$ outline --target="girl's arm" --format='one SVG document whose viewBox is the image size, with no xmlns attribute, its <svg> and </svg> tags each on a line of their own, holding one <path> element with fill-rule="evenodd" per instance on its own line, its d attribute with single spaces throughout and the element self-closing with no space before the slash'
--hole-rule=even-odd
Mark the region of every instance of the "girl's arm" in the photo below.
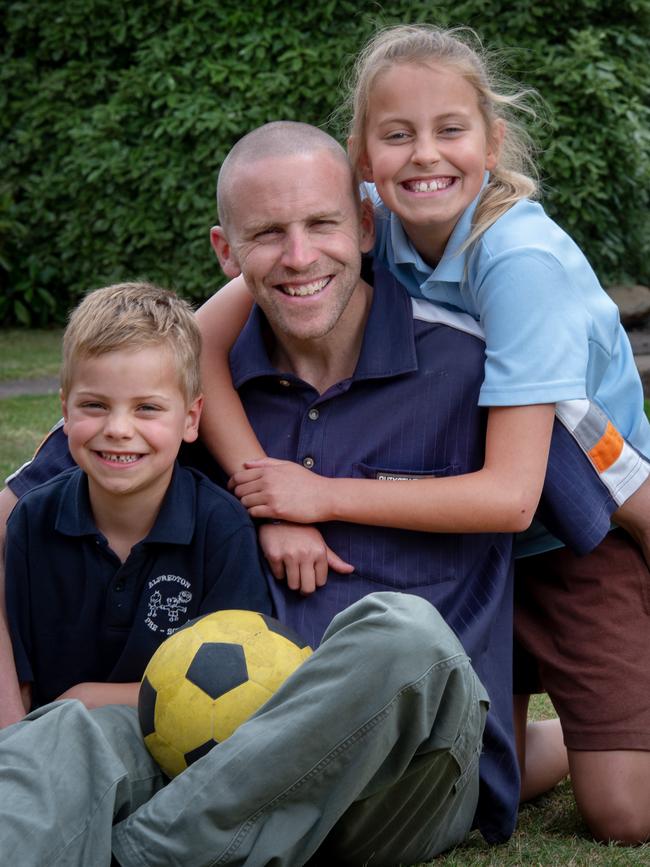
<svg viewBox="0 0 650 867">
<path fill-rule="evenodd" d="M 229 352 L 245 323 L 254 302 L 241 276 L 232 280 L 208 300 L 196 313 L 203 340 L 201 359 L 202 384 L 204 396 L 204 405 L 200 426 L 201 438 L 211 453 L 228 475 L 241 468 L 246 460 L 266 455 L 250 425 L 238 395 L 232 384 L 228 359 Z"/>
<path fill-rule="evenodd" d="M 196 313 L 203 339 L 201 366 L 204 403 L 200 426 L 201 438 L 220 465 L 229 475 L 243 467 L 246 460 L 257 457 L 265 457 L 265 453 L 250 425 L 238 395 L 232 384 L 228 356 L 230 350 L 248 318 L 253 302 L 242 276 L 233 279 L 201 307 Z M 260 545 L 276 578 L 287 579 L 290 587 L 307 594 L 325 583 L 328 567 L 345 575 L 353 571 L 353 567 L 341 559 L 327 546 L 316 528 L 284 525 L 280 527 L 269 528 L 259 536 Z"/>
<path fill-rule="evenodd" d="M 409 481 L 392 481 L 328 478 L 315 474 L 293 463 L 269 460 L 250 462 L 250 468 L 236 473 L 231 481 L 231 487 L 253 517 L 278 519 L 306 523 L 337 520 L 414 530 L 440 532 L 520 532 L 530 525 L 540 497 L 545 476 L 554 418 L 554 404 L 491 408 L 488 417 L 485 459 L 482 469 L 465 475 Z"/>
</svg>

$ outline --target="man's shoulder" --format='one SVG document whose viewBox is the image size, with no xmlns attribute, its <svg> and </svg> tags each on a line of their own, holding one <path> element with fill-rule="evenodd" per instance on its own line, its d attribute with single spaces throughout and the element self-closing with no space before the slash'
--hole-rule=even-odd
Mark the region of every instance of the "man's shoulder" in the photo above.
<svg viewBox="0 0 650 867">
<path fill-rule="evenodd" d="M 454 310 L 424 299 L 411 298 L 414 320 L 432 325 L 444 326 L 459 334 L 468 335 L 484 343 L 485 341 L 484 331 L 480 323 L 469 314 L 458 310 Z"/>
<path fill-rule="evenodd" d="M 21 498 L 29 491 L 47 482 L 62 472 L 77 467 L 69 451 L 67 437 L 63 429 L 62 419 L 51 429 L 38 447 L 32 459 L 24 464 L 8 477 L 5 483 L 17 497 Z"/>
</svg>

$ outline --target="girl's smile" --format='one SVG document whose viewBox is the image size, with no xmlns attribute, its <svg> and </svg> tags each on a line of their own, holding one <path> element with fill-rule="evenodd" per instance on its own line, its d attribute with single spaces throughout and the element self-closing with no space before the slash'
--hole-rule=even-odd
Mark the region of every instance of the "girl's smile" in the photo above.
<svg viewBox="0 0 650 867">
<path fill-rule="evenodd" d="M 444 66 L 406 63 L 393 65 L 378 76 L 370 95 L 362 168 L 365 179 L 374 181 L 385 205 L 399 217 L 406 231 L 422 256 L 429 261 L 438 261 L 459 217 L 481 190 L 485 171 L 496 165 L 497 150 L 490 142 L 474 88 L 460 73 Z"/>
</svg>

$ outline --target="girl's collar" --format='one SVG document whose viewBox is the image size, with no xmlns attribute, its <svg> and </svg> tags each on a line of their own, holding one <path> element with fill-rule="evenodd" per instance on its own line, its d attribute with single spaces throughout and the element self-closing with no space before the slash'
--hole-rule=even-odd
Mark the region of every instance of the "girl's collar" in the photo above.
<svg viewBox="0 0 650 867">
<path fill-rule="evenodd" d="M 450 282 L 460 282 L 464 273 L 465 263 L 465 254 L 458 252 L 471 233 L 474 214 L 481 194 L 489 180 L 489 173 L 486 170 L 480 192 L 461 215 L 448 241 L 442 257 L 436 267 L 432 268 L 420 255 L 406 233 L 398 217 L 391 211 L 390 218 L 391 243 L 395 262 L 399 264 L 411 265 L 427 280 Z"/>
</svg>

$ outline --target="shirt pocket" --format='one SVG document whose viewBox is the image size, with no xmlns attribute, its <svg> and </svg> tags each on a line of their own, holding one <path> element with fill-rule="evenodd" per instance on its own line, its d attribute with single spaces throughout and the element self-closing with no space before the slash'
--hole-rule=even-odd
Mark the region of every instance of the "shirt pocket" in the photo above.
<svg viewBox="0 0 650 867">
<path fill-rule="evenodd" d="M 460 556 L 460 535 L 446 534 L 369 526 L 350 534 L 349 545 L 350 562 L 354 563 L 359 574 L 372 585 L 374 590 L 386 589 L 400 591 L 417 592 L 429 599 L 426 587 L 454 580 L 458 577 L 461 563 Z M 383 480 L 388 486 L 394 481 L 407 481 L 417 485 L 418 481 L 429 478 L 456 475 L 461 468 L 453 465 L 432 469 L 416 469 L 355 463 L 352 468 L 352 477 Z"/>
</svg>

